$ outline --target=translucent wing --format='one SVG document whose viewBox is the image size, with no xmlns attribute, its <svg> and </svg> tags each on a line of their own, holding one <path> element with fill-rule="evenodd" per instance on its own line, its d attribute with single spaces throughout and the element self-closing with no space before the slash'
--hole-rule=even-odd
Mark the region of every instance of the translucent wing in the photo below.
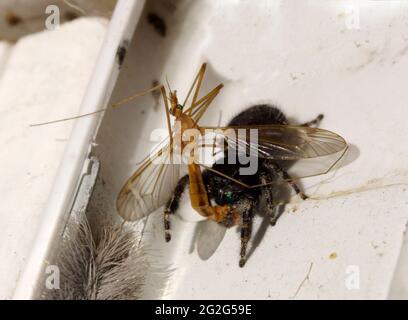
<svg viewBox="0 0 408 320">
<path fill-rule="evenodd" d="M 141 164 L 137 171 L 130 177 L 121 190 L 117 199 L 117 210 L 124 220 L 131 221 L 141 219 L 165 204 L 170 197 L 179 179 L 180 166 L 171 160 L 173 150 L 170 145 L 167 145 Z"/>
<path fill-rule="evenodd" d="M 248 126 L 212 127 L 202 127 L 205 131 L 204 141 L 201 144 L 222 152 L 228 151 L 228 157 L 232 154 L 269 159 L 281 162 L 286 169 L 290 168 L 292 178 L 298 178 L 317 175 L 326 172 L 335 165 L 345 152 L 347 147 L 347 143 L 342 137 L 335 133 L 323 129 L 300 126 L 286 125 L 262 125 L 258 126 Z M 224 146 L 228 146 L 227 150 Z"/>
<path fill-rule="evenodd" d="M 282 125 L 263 125 L 259 126 L 247 126 L 213 127 L 201 127 L 206 130 L 215 131 L 217 136 L 221 136 L 227 141 L 229 146 L 245 152 L 255 149 L 257 156 L 278 160 L 295 160 L 319 157 L 329 155 L 344 150 L 347 145 L 346 141 L 342 137 L 337 134 L 327 130 L 316 128 L 300 126 Z"/>
<path fill-rule="evenodd" d="M 224 237 L 226 231 L 226 227 L 218 223 L 211 220 L 204 220 L 199 223 L 198 231 L 197 244 L 197 251 L 199 256 L 202 260 L 206 260 L 210 258 L 216 250 Z"/>
</svg>

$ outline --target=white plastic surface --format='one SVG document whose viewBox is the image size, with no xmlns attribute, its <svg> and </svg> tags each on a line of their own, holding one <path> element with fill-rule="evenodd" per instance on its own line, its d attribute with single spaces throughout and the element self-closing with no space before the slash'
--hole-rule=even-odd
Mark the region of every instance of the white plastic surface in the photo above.
<svg viewBox="0 0 408 320">
<path fill-rule="evenodd" d="M 161 209 L 149 216 L 143 240 L 152 249 L 154 262 L 174 270 L 166 283 L 162 278 L 151 273 L 145 296 L 188 299 L 201 298 L 271 299 L 276 298 L 361 298 L 378 299 L 387 297 L 397 262 L 408 217 L 407 184 L 408 145 L 404 142 L 408 133 L 406 124 L 408 93 L 406 89 L 408 61 L 408 3 L 401 1 L 283 1 L 259 2 L 205 0 L 201 1 L 162 1 L 148 4 L 136 33 L 112 100 L 117 101 L 134 93 L 150 87 L 153 81 L 169 78 L 170 84 L 183 97 L 201 63 L 205 61 L 210 65 L 203 92 L 223 81 L 225 87 L 210 108 L 203 123 L 216 125 L 221 114 L 223 124 L 245 107 L 262 102 L 277 103 L 288 117 L 298 122 L 310 120 L 320 113 L 326 114 L 321 126 L 343 135 L 351 145 L 349 155 L 336 172 L 303 181 L 304 191 L 316 199 L 289 204 L 275 227 L 269 227 L 257 217 L 249 259 L 245 268 L 239 269 L 239 236 L 234 229 L 229 230 L 215 254 L 207 261 L 201 261 L 193 249 L 196 222 L 187 222 L 176 218 L 172 220 L 172 242 L 165 244 Z M 107 201 L 113 203 L 119 189 L 154 144 L 149 137 L 154 128 L 165 128 L 165 115 L 162 104 L 157 107 L 155 97 L 147 96 L 104 116 L 96 142 L 98 146 L 95 150 L 101 161 L 101 175 L 106 183 Z M 161 15 L 167 23 L 167 36 L 163 39 L 146 20 L 146 14 L 153 11 Z M 181 211 L 192 211 L 186 196 Z"/>
<path fill-rule="evenodd" d="M 0 184 L 1 195 L 0 218 L 0 298 L 11 298 L 17 282 L 26 263 L 35 238 L 37 229 L 41 222 L 52 223 L 49 219 L 43 220 L 42 212 L 46 202 L 52 191 L 52 184 L 57 172 L 73 123 L 64 123 L 55 127 L 29 128 L 30 124 L 76 112 L 83 96 L 107 28 L 107 20 L 94 18 L 75 21 L 61 27 L 58 31 L 38 33 L 23 38 L 14 46 L 0 58 L 0 63 L 5 66 L 4 72 L 0 74 L 0 125 L 2 133 L 0 135 L 0 160 L 2 176 Z M 45 240 L 42 245 L 48 245 Z"/>
<path fill-rule="evenodd" d="M 0 3 L 0 12 L 1 16 L 0 23 L 0 39 L 8 41 L 15 42 L 22 37 L 34 33 L 44 31 L 45 19 L 50 16 L 46 12 L 46 8 L 52 9 L 53 14 L 56 5 L 59 10 L 59 23 L 69 22 L 75 18 L 84 16 L 91 17 L 103 17 L 109 19 L 115 6 L 116 0 L 27 0 L 2 0 Z M 7 17 L 14 17 L 15 23 L 11 23 Z"/>
<path fill-rule="evenodd" d="M 32 247 L 24 270 L 19 279 L 14 298 L 19 299 L 29 299 L 38 296 L 37 290 L 43 290 L 44 284 L 42 280 L 45 275 L 45 269 L 48 257 L 52 256 L 52 252 L 56 245 L 55 240 L 60 239 L 61 232 L 67 217 L 83 168 L 85 159 L 88 155 L 91 143 L 98 124 L 98 117 L 88 117 L 75 122 L 68 142 L 65 148 L 63 159 L 56 174 L 54 184 L 49 192 L 49 198 L 44 209 L 43 202 L 40 207 L 44 212 L 39 211 L 41 224 L 36 231 L 35 238 L 31 239 Z M 95 63 L 95 68 L 88 85 L 83 84 L 79 87 L 86 92 L 81 104 L 80 113 L 92 112 L 105 106 L 116 79 L 119 69 L 116 54 L 120 45 L 130 39 L 145 1 L 133 1 L 123 0 L 118 2 L 117 6 L 113 15 L 101 50 Z M 52 128 L 45 126 L 36 131 L 47 132 L 54 140 L 55 136 L 51 136 Z M 44 121 L 45 117 L 38 114 L 36 119 L 30 119 L 31 123 Z M 62 117 L 53 115 L 46 119 L 53 120 Z M 78 31 L 73 38 L 77 38 L 82 33 Z M 72 54 L 71 49 L 67 48 L 67 54 Z M 77 113 L 65 113 L 65 115 L 70 116 Z M 66 79 L 73 79 L 73 78 L 62 75 Z M 41 98 L 50 100 L 50 96 Z M 65 42 L 65 38 L 59 40 Z M 90 40 L 84 39 L 85 43 Z"/>
</svg>

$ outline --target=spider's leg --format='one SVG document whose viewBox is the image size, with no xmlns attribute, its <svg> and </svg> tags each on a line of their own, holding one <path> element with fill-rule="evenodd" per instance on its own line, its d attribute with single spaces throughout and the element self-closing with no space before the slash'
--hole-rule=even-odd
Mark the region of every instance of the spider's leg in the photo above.
<svg viewBox="0 0 408 320">
<path fill-rule="evenodd" d="M 165 239 L 167 243 L 171 240 L 170 227 L 170 214 L 173 214 L 178 210 L 180 202 L 181 197 L 188 183 L 189 179 L 188 175 L 184 175 L 178 182 L 175 189 L 172 197 L 167 203 L 164 210 L 164 219 Z"/>
<path fill-rule="evenodd" d="M 239 266 L 242 267 L 245 265 L 247 257 L 246 258 L 247 245 L 251 236 L 253 215 L 252 211 L 254 206 L 254 200 L 250 198 L 246 198 L 241 200 L 239 205 L 241 208 L 242 215 L 241 236 L 241 244 L 240 257 Z"/>
<path fill-rule="evenodd" d="M 282 168 L 276 163 L 272 161 L 268 160 L 265 160 L 263 164 L 264 164 L 265 168 L 268 168 L 268 170 L 275 171 L 282 179 L 286 180 L 291 187 L 292 187 L 296 194 L 300 196 L 303 200 L 307 200 L 308 196 L 304 194 L 293 180 L 293 179 L 287 172 L 287 171 Z"/>
<path fill-rule="evenodd" d="M 324 117 L 323 114 L 319 114 L 316 118 L 312 120 L 305 123 L 301 124 L 301 126 L 310 127 L 315 125 L 317 126 L 323 118 Z"/>
<path fill-rule="evenodd" d="M 261 188 L 261 197 L 265 200 L 266 212 L 270 219 L 270 223 L 271 225 L 275 225 L 280 215 L 278 210 L 276 209 L 280 206 L 277 206 L 273 201 L 273 192 L 271 184 Z M 259 179 L 261 184 L 265 184 L 269 183 L 273 180 L 274 176 L 267 170 L 263 169 L 265 168 L 260 168 Z"/>
</svg>

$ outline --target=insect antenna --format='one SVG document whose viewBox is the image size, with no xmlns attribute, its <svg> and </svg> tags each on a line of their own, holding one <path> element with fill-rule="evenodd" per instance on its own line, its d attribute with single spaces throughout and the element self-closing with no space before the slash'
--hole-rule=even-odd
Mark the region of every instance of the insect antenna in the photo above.
<svg viewBox="0 0 408 320">
<path fill-rule="evenodd" d="M 137 98 L 145 95 L 151 92 L 161 89 L 163 87 L 162 83 L 157 85 L 147 90 L 138 93 L 124 99 L 112 104 L 109 106 L 105 108 L 100 109 L 93 112 L 88 113 L 72 117 L 65 118 L 46 122 L 34 124 L 30 124 L 30 127 L 34 127 L 63 122 L 68 120 L 72 120 L 88 116 L 107 111 L 110 109 L 112 109 L 116 108 L 133 100 Z"/>
<path fill-rule="evenodd" d="M 82 8 L 76 4 L 68 0 L 64 0 L 64 2 L 66 5 L 79 12 L 83 15 L 86 16 L 87 14 L 87 12 Z"/>
<path fill-rule="evenodd" d="M 171 87 L 169 83 L 168 77 L 166 76 L 165 78 L 166 82 L 169 92 L 172 92 Z"/>
</svg>

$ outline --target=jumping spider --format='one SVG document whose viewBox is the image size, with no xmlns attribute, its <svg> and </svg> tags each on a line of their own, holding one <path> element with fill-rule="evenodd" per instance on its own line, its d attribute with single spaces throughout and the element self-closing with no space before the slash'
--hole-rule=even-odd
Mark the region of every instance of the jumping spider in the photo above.
<svg viewBox="0 0 408 320">
<path fill-rule="evenodd" d="M 246 258 L 247 245 L 251 235 L 253 218 L 256 212 L 259 208 L 260 201 L 263 199 L 265 203 L 264 209 L 266 214 L 270 217 L 271 224 L 274 225 L 279 217 L 278 211 L 276 210 L 275 187 L 271 185 L 249 189 L 224 177 L 216 174 L 208 170 L 204 170 L 203 177 L 206 187 L 209 199 L 219 205 L 223 205 L 228 204 L 233 209 L 226 219 L 219 223 L 226 227 L 230 227 L 237 224 L 240 226 L 241 238 L 241 245 L 239 266 L 244 267 L 247 257 Z M 278 179 L 284 179 L 302 199 L 307 199 L 307 196 L 302 192 L 283 167 L 276 161 L 270 159 L 258 158 L 258 169 L 255 175 L 241 175 L 239 171 L 241 165 L 237 160 L 236 164 L 228 164 L 223 161 L 218 161 L 211 167 L 224 174 L 248 185 L 265 184 Z M 228 124 L 228 126 L 246 125 L 269 125 L 273 124 L 284 125 L 289 124 L 285 116 L 276 106 L 263 104 L 253 106 L 243 111 L 234 117 Z M 179 180 L 173 195 L 166 205 L 165 212 L 169 214 L 173 214 L 178 210 L 181 197 L 185 189 L 189 182 L 189 177 L 186 175 Z M 318 125 L 324 115 L 320 115 L 315 119 L 302 125 L 303 126 L 311 126 Z M 165 218 L 165 229 L 169 231 L 170 225 L 169 220 Z M 236 217 L 232 214 L 232 211 L 239 212 L 239 221 L 236 221 Z M 228 157 L 225 153 L 224 159 Z"/>
</svg>

